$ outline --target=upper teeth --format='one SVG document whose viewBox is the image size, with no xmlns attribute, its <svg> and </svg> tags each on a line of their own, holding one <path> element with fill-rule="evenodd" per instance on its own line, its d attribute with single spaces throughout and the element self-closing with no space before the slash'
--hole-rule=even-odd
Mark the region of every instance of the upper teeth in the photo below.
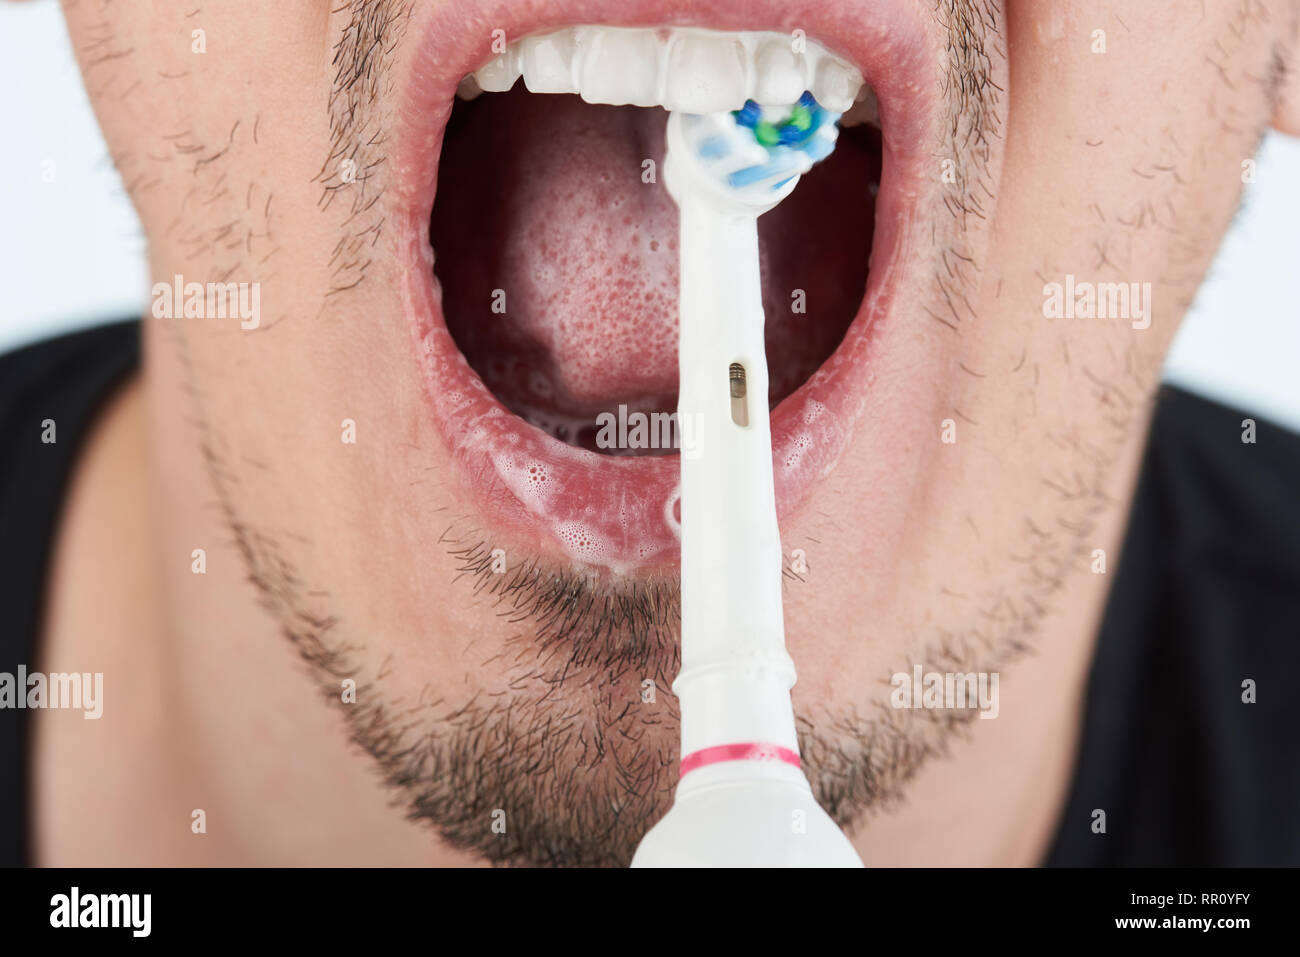
<svg viewBox="0 0 1300 957">
<path fill-rule="evenodd" d="M 576 93 L 589 103 L 663 108 L 693 113 L 709 113 L 740 108 L 747 99 L 773 105 L 793 103 L 807 89 L 829 110 L 845 112 L 867 92 L 858 69 L 804 36 L 769 32 L 726 32 L 693 28 L 627 28 L 600 26 L 577 26 L 542 35 L 525 37 L 509 44 L 505 51 L 464 80 L 457 93 L 468 100 L 482 92 L 505 92 L 522 76 L 529 91 L 536 93 Z"/>
</svg>

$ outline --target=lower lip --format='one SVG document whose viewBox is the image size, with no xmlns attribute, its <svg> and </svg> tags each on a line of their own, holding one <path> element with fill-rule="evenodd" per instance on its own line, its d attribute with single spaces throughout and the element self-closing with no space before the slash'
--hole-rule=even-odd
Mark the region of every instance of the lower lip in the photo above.
<svg viewBox="0 0 1300 957">
<path fill-rule="evenodd" d="M 509 23 L 508 10 L 474 13 L 473 20 L 437 15 L 429 22 L 410 85 L 412 98 L 400 119 L 397 193 L 410 218 L 399 224 L 407 313 L 411 318 L 434 418 L 469 490 L 493 525 L 520 543 L 594 569 L 626 575 L 676 563 L 681 545 L 678 518 L 679 466 L 677 456 L 619 457 L 602 455 L 565 444 L 512 414 L 492 395 L 461 354 L 444 322 L 428 236 L 442 136 L 458 80 L 487 57 L 487 42 L 455 64 L 444 59 L 447 48 L 461 50 L 490 35 L 494 24 Z M 833 26 L 815 30 L 825 13 L 793 16 L 785 5 L 779 20 L 808 23 L 808 32 L 858 63 L 879 97 L 885 146 L 868 287 L 858 312 L 838 349 L 806 383 L 780 403 L 772 414 L 773 462 L 778 513 L 784 520 L 802 504 L 844 452 L 870 396 L 873 346 L 896 298 L 907 220 L 900 181 L 916 175 L 904 162 L 918 151 L 905 149 L 919 139 L 925 112 L 916 89 L 889 71 L 873 71 L 867 49 L 876 36 L 863 34 L 865 22 L 880 30 L 899 18 L 895 11 L 881 23 L 881 3 L 856 3 L 863 11 L 848 20 L 857 36 L 844 29 L 845 43 L 835 44 Z M 566 5 L 547 20 L 515 25 L 513 37 L 579 21 L 641 25 L 682 21 L 656 9 L 610 11 L 590 2 Z M 747 11 L 714 10 L 700 25 L 724 29 L 761 28 L 750 4 L 718 4 L 750 7 Z M 914 31 L 897 30 L 890 37 L 894 58 Z"/>
</svg>

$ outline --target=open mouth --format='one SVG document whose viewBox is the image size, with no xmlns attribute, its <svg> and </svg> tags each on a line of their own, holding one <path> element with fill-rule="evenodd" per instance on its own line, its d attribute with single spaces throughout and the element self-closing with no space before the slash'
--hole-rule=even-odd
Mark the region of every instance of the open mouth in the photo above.
<svg viewBox="0 0 1300 957">
<path fill-rule="evenodd" d="M 638 2 L 639 15 L 581 2 L 527 22 L 508 7 L 439 25 L 442 56 L 428 55 L 417 67 L 400 170 L 410 197 L 408 299 L 435 419 L 471 491 L 493 523 L 515 539 L 591 568 L 623 573 L 675 562 L 680 541 L 678 471 L 673 423 L 677 386 L 677 211 L 659 177 L 667 109 L 706 112 L 740 108 L 748 98 L 790 102 L 809 89 L 828 108 L 847 111 L 836 152 L 803 180 L 793 196 L 759 221 L 777 505 L 783 516 L 802 502 L 842 455 L 866 400 L 874 326 L 886 321 L 908 223 L 908 181 L 916 176 L 926 99 L 912 74 L 922 46 L 916 25 L 875 3 L 862 4 L 857 22 L 775 4 L 765 17 L 752 3 L 716 4 L 705 22 L 686 22 Z M 456 63 L 445 56 L 449 31 L 465 36 L 465 54 Z"/>
<path fill-rule="evenodd" d="M 473 369 L 506 408 L 562 441 L 605 454 L 664 455 L 674 448 L 670 418 L 677 404 L 678 212 L 657 173 L 664 154 L 665 108 L 701 112 L 735 108 L 755 96 L 795 101 L 807 86 L 849 111 L 837 150 L 801 182 L 797 199 L 782 204 L 759 220 L 771 405 L 775 405 L 804 383 L 840 343 L 865 293 L 880 162 L 880 137 L 872 120 L 870 90 L 843 60 L 808 46 L 797 54 L 786 34 L 736 34 L 694 29 L 583 27 L 520 40 L 465 84 L 495 90 L 470 100 L 457 98 L 444 140 L 430 234 L 447 327 Z"/>
</svg>

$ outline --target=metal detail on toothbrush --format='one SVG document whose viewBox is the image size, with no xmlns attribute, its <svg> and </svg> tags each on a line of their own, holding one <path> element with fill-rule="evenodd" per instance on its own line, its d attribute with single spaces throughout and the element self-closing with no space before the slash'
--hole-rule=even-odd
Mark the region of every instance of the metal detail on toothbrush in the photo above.
<svg viewBox="0 0 1300 957">
<path fill-rule="evenodd" d="M 749 424 L 747 401 L 747 385 L 745 369 L 743 363 L 734 362 L 729 365 L 728 374 L 732 421 L 739 427 L 747 428 Z"/>
</svg>

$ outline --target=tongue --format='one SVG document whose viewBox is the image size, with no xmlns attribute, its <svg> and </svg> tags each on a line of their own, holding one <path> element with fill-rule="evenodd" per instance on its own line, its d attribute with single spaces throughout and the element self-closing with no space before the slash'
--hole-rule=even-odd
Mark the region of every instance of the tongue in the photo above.
<svg viewBox="0 0 1300 957">
<path fill-rule="evenodd" d="M 596 414 L 625 403 L 631 411 L 672 411 L 677 390 L 677 209 L 659 179 L 666 115 L 662 110 L 592 106 L 571 95 L 533 95 L 519 90 L 458 105 L 447 132 L 431 229 L 447 325 L 471 365 L 506 406 L 570 442 L 588 445 Z M 797 387 L 835 347 L 856 310 L 863 291 L 873 217 L 866 185 L 873 177 L 870 152 L 852 149 L 837 153 L 801 185 L 793 198 L 759 220 L 773 402 Z M 848 195 L 835 185 L 850 182 Z"/>
</svg>

